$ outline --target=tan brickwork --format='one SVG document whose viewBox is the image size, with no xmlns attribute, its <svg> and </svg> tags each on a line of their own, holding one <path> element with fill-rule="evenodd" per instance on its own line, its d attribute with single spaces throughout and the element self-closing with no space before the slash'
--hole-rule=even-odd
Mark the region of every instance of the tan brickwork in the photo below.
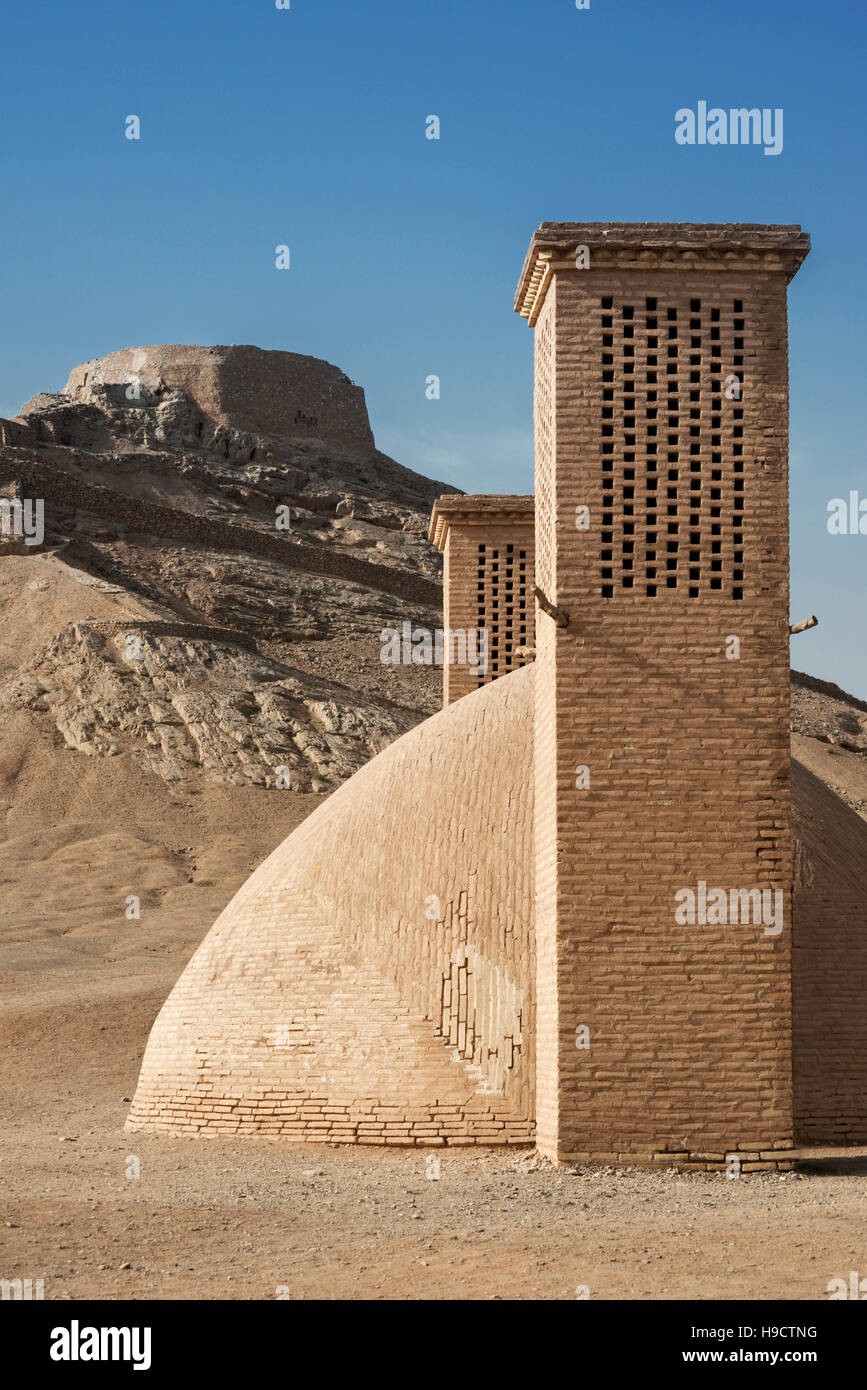
<svg viewBox="0 0 867 1390">
<path fill-rule="evenodd" d="M 535 602 L 533 596 L 534 544 L 534 501 L 532 496 L 457 496 L 440 497 L 433 509 L 429 537 L 444 553 L 443 604 L 445 630 L 452 633 L 485 633 L 486 667 L 483 673 L 468 661 L 444 663 L 443 672 L 444 706 L 477 688 L 526 664 L 535 642 Z"/>
<path fill-rule="evenodd" d="M 177 1133 L 264 1133 L 293 1137 L 407 1143 L 529 1142 L 533 1132 L 533 985 L 531 817 L 532 813 L 531 739 L 526 735 L 532 668 L 476 692 L 393 743 L 323 804 L 265 861 L 225 910 L 182 975 L 152 1029 L 129 1119 L 130 1127 Z M 486 747 L 490 761 L 482 770 L 472 750 Z"/>
<path fill-rule="evenodd" d="M 537 427 L 551 415 L 537 460 L 539 580 L 548 600 L 571 619 L 567 628 L 540 613 L 536 662 L 538 959 L 555 965 L 555 980 L 538 980 L 538 1142 L 552 1156 L 777 1150 L 792 1142 L 788 740 L 787 396 L 786 283 L 806 247 L 792 228 L 760 237 L 772 250 L 752 252 L 736 229 L 655 228 L 647 259 L 638 241 L 619 248 L 617 230 L 572 225 L 539 230 L 517 304 L 554 343 L 554 381 L 537 378 Z M 675 894 L 704 882 L 713 888 L 783 890 L 786 920 L 779 936 L 766 935 L 761 923 L 677 925 Z M 568 248 L 589 244 L 591 270 L 576 270 Z M 727 399 L 724 380 L 735 373 L 743 379 L 742 401 Z M 590 507 L 590 529 L 575 526 L 579 506 Z M 730 637 L 740 640 L 740 660 L 725 658 Z M 533 254 L 542 267 L 534 297 L 526 290 L 536 272 Z"/>
<path fill-rule="evenodd" d="M 559 1062 L 558 1058 L 559 1012 L 557 913 L 559 859 L 548 848 L 556 844 L 557 828 L 556 781 L 546 773 L 556 760 L 556 694 L 534 680 L 534 831 L 535 925 L 537 968 L 536 995 L 536 1103 L 537 1143 L 544 1154 L 556 1153 L 560 1119 Z M 555 328 L 558 286 L 553 282 L 537 323 L 534 346 L 535 376 L 534 420 L 536 444 L 536 581 L 546 594 L 554 593 L 557 556 L 551 503 L 551 487 L 554 475 L 556 437 L 555 428 L 556 387 Z M 555 624 L 540 613 L 536 634 L 536 651 L 541 670 L 549 670 L 553 659 Z"/>
<path fill-rule="evenodd" d="M 793 767 L 794 830 L 796 836 L 793 941 L 793 1053 L 795 1138 L 800 1144 L 867 1144 L 867 903 L 863 888 L 863 869 L 867 861 L 867 824 L 816 777 L 794 762 Z"/>
<path fill-rule="evenodd" d="M 255 905 L 230 904 L 153 1028 L 129 1127 L 190 1134 L 269 1133 L 302 1139 L 384 1142 L 387 1136 L 416 1144 L 475 1141 L 487 1125 L 515 1142 L 531 1135 L 531 1126 L 494 1107 L 470 1112 L 465 1088 L 451 1101 L 456 1073 L 452 1055 L 462 1037 L 452 1030 L 451 1000 L 456 1028 L 472 1019 L 471 1045 L 479 1013 L 495 1050 L 485 1060 L 507 1068 L 511 1053 L 499 1041 L 516 1037 L 516 1002 L 519 998 L 522 1045 L 532 1045 L 533 982 L 520 970 L 473 946 L 438 951 L 443 988 L 426 1021 L 408 1011 L 386 979 L 382 963 L 347 955 L 345 938 L 288 889 L 264 927 Z M 867 1052 L 863 1005 L 867 987 L 867 912 L 859 886 L 859 866 L 867 860 L 867 825 L 815 778 L 794 763 L 792 788 L 797 838 L 794 901 L 793 1033 L 796 1140 L 802 1143 L 866 1142 Z M 535 670 L 533 666 L 436 716 L 453 724 L 460 747 L 502 758 L 507 740 L 516 777 L 496 779 L 470 848 L 456 817 L 446 824 L 447 848 L 456 861 L 481 854 L 499 834 L 505 845 L 485 882 L 491 894 L 512 860 L 510 887 L 521 911 L 532 913 L 532 746 Z M 577 1161 L 660 1163 L 707 1168 L 724 1165 L 723 1150 L 682 1156 L 686 1151 L 578 1151 Z M 306 848 L 294 835 L 272 856 L 274 871 L 293 881 Z M 792 1166 L 776 1149 L 739 1148 L 744 1171 L 756 1165 Z M 377 779 L 359 801 L 346 797 L 333 825 L 338 833 L 344 814 L 350 824 L 384 784 Z M 461 764 L 449 758 L 439 771 L 445 801 L 455 775 L 463 786 Z M 500 1006 L 492 1027 L 483 1002 L 501 982 Z M 254 1075 L 255 1060 L 267 1065 L 270 1076 Z M 536 966 L 540 994 L 545 988 L 545 971 Z M 488 703 L 505 720 L 485 718 Z M 427 878 L 425 848 L 415 846 Z M 225 960 L 229 950 L 235 957 L 234 975 Z M 471 1082 L 481 1078 L 465 1063 Z M 256 920 L 256 941 L 246 938 Z M 216 933 L 228 939 L 217 949 Z"/>
</svg>

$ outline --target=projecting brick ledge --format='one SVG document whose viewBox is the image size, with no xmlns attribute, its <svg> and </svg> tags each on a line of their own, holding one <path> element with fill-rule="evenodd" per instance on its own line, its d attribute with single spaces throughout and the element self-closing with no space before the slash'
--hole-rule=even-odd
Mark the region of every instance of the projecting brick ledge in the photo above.
<svg viewBox="0 0 867 1390">
<path fill-rule="evenodd" d="M 551 268 L 576 269 L 567 262 L 579 245 L 589 250 L 589 266 L 574 273 L 586 275 L 590 271 L 759 272 L 784 272 L 787 281 L 794 276 L 810 249 L 810 237 L 796 224 L 773 225 L 763 224 L 593 223 L 542 223 L 533 236 L 526 255 L 514 301 L 514 310 L 535 324 L 549 287 Z"/>
<path fill-rule="evenodd" d="M 590 1166 L 600 1165 L 674 1169 L 678 1171 L 703 1171 L 714 1172 L 731 1171 L 732 1159 L 737 1157 L 741 1173 L 764 1171 L 793 1171 L 797 1166 L 798 1153 L 790 1149 L 751 1151 L 746 1152 L 735 1147 L 725 1153 L 688 1152 L 626 1153 L 567 1153 L 560 1156 L 559 1165 L 574 1164 Z"/>
<path fill-rule="evenodd" d="M 513 1144 L 533 1144 L 534 1123 L 497 1108 L 479 1109 L 477 1104 L 467 1107 L 432 1105 L 414 1118 L 375 1099 L 341 1106 L 290 1095 L 253 1099 L 247 1094 L 237 1097 L 207 1097 L 194 1093 L 172 1092 L 137 1094 L 126 1123 L 126 1130 L 154 1132 L 183 1137 L 190 1135 L 209 1137 L 252 1135 L 310 1142 L 341 1143 L 370 1143 L 419 1147 Z"/>
</svg>

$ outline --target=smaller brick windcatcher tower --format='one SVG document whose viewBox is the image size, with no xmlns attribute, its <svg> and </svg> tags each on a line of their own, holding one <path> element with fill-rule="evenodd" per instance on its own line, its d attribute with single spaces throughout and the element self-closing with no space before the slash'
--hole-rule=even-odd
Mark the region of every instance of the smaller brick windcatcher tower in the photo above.
<svg viewBox="0 0 867 1390">
<path fill-rule="evenodd" d="M 428 537 L 444 554 L 444 625 L 448 633 L 487 633 L 487 668 L 482 674 L 468 661 L 443 663 L 444 706 L 526 663 L 535 641 L 534 566 L 534 500 L 532 496 L 487 496 L 445 495 L 435 502 Z"/>
<path fill-rule="evenodd" d="M 792 1143 L 787 440 L 787 286 L 810 247 L 798 226 L 546 223 L 532 237 L 515 304 L 535 329 L 536 582 L 544 598 L 537 613 L 535 749 L 538 1146 L 553 1159 L 719 1161 L 734 1151 L 750 1162 L 775 1162 Z"/>
</svg>

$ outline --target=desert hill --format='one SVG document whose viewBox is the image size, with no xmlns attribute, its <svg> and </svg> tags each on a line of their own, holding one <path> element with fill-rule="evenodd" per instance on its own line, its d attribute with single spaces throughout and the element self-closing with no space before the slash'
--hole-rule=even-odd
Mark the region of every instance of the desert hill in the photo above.
<svg viewBox="0 0 867 1390">
<path fill-rule="evenodd" d="M 0 635 L 0 705 L 5 729 L 17 729 L 18 749 L 73 758 L 79 779 L 113 780 L 115 759 L 135 770 L 128 814 L 152 777 L 157 800 L 169 788 L 212 797 L 215 786 L 261 788 L 276 817 L 275 791 L 295 805 L 299 795 L 327 793 L 440 703 L 440 675 L 433 667 L 384 666 L 379 659 L 381 630 L 407 620 L 433 628 L 440 622 L 441 556 L 426 537 L 433 498 L 452 489 L 407 470 L 376 449 L 362 390 L 334 365 L 297 354 L 255 348 L 162 346 L 121 350 L 74 368 L 62 392 L 37 394 L 0 427 L 0 491 L 11 499 L 44 499 L 44 536 L 37 546 L 0 536 L 0 590 L 5 618 Z M 818 679 L 793 673 L 792 746 L 803 763 L 859 814 L 867 808 L 867 704 Z M 20 790 L 12 777 L 8 812 Z"/>
<path fill-rule="evenodd" d="M 6 1217 L 4 1274 L 48 1278 L 50 1296 L 219 1295 L 237 1275 L 238 1240 L 283 1240 L 288 1215 L 275 1196 L 274 1226 L 248 1225 L 244 1193 L 272 1190 L 275 1161 L 294 1174 L 320 1159 L 249 1155 L 247 1177 L 218 1145 L 159 1144 L 137 1135 L 146 1180 L 136 1185 L 123 1177 L 130 1141 L 122 1129 L 152 1021 L 197 944 L 249 873 L 324 797 L 382 746 L 440 706 L 440 674 L 434 668 L 382 666 L 378 632 L 405 619 L 434 628 L 439 620 L 440 556 L 425 539 L 430 505 L 447 487 L 414 474 L 375 450 L 359 391 L 338 370 L 305 358 L 261 363 L 255 349 L 156 349 L 119 354 L 74 369 L 64 392 L 35 396 L 14 420 L 0 422 L 0 495 L 45 501 L 45 537 L 40 546 L 0 537 L 0 833 L 2 840 L 0 919 L 0 1106 L 6 1159 L 0 1182 Z M 794 795 L 801 870 L 821 861 L 829 836 L 850 855 L 856 892 L 867 807 L 867 704 L 825 683 L 793 672 Z M 238 411 L 235 382 L 260 366 L 280 401 L 271 418 Z M 191 1276 L 200 1229 L 214 1208 L 224 1224 L 203 1268 Z M 275 530 L 275 508 L 290 505 L 292 531 Z M 367 1202 L 387 1175 L 379 1166 L 362 1192 Z M 290 768 L 290 788 L 275 786 L 276 767 Z M 332 1289 L 335 1269 L 328 1264 L 320 1286 Z M 154 1172 L 171 1197 L 155 1196 Z M 257 1296 L 253 1273 L 239 1284 Z"/>
<path fill-rule="evenodd" d="M 374 448 L 362 391 L 332 365 L 293 354 L 254 349 L 157 347 L 117 353 L 74 369 L 64 392 L 35 395 L 14 420 L 0 423 L 0 484 L 9 496 L 44 499 L 46 535 L 38 547 L 7 537 L 4 559 L 25 557 L 34 589 L 13 579 L 0 708 L 48 715 L 66 745 L 86 754 L 117 756 L 121 749 L 137 748 L 139 762 L 171 782 L 204 768 L 212 780 L 273 787 L 276 766 L 288 767 L 295 789 L 332 788 L 438 702 L 430 671 L 382 669 L 379 632 L 406 619 L 435 627 L 439 611 L 441 558 L 425 537 L 433 497 L 449 488 L 406 470 Z M 131 628 L 139 635 L 132 658 L 127 638 Z"/>
</svg>

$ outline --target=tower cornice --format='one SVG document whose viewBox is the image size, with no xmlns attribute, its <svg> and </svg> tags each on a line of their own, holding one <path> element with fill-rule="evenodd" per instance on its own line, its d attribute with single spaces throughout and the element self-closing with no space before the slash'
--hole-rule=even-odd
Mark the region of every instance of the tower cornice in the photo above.
<svg viewBox="0 0 867 1390">
<path fill-rule="evenodd" d="M 533 527 L 535 502 L 534 495 L 481 495 L 449 494 L 436 499 L 430 520 L 428 539 L 440 549 L 444 550 L 450 525 L 474 526 L 511 525 Z"/>
<path fill-rule="evenodd" d="M 810 238 L 798 225 L 657 223 L 574 223 L 543 223 L 534 234 L 526 256 L 515 298 L 515 310 L 534 325 L 555 272 L 582 273 L 589 271 L 683 271 L 751 273 L 762 272 L 784 274 L 788 283 L 810 250 Z M 586 248 L 583 269 L 575 265 L 580 248 Z"/>
</svg>

